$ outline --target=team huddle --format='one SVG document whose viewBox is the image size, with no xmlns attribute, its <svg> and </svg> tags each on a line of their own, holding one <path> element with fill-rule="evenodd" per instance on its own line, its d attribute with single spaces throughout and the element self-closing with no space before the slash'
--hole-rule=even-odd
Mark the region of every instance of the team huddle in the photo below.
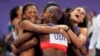
<svg viewBox="0 0 100 56">
<path fill-rule="evenodd" d="M 13 27 L 13 31 L 9 33 L 7 37 L 6 38 L 6 42 L 9 43 L 13 53 L 13 56 L 86 56 L 87 52 L 86 46 L 85 46 L 87 39 L 88 34 L 87 27 L 87 15 L 86 8 L 84 7 L 79 7 L 67 9 L 63 11 L 59 5 L 57 3 L 53 2 L 49 2 L 43 7 L 42 12 L 42 16 L 40 17 L 38 13 L 38 8 L 34 3 L 30 3 L 26 4 L 23 6 L 18 6 L 12 9 L 11 12 L 10 16 L 11 18 L 11 23 Z M 15 11 L 16 15 L 14 13 Z"/>
</svg>

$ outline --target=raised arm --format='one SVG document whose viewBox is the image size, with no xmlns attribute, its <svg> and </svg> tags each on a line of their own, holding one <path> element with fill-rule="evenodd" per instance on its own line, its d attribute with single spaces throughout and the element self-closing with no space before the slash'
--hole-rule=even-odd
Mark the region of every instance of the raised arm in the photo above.
<svg viewBox="0 0 100 56">
<path fill-rule="evenodd" d="M 80 33 L 78 37 L 72 30 L 67 31 L 70 36 L 70 38 L 73 44 L 78 48 L 82 47 L 82 44 L 83 46 L 86 42 L 88 33 L 87 32 L 87 28 L 81 28 L 80 31 Z"/>
<path fill-rule="evenodd" d="M 87 33 L 87 28 L 80 28 L 80 32 L 78 36 L 66 25 L 58 25 L 55 27 L 63 29 L 67 32 L 70 37 L 72 43 L 78 48 L 79 48 L 85 44 L 87 39 L 88 31 Z"/>
<path fill-rule="evenodd" d="M 60 33 L 60 30 L 53 27 L 47 26 L 41 26 L 36 24 L 32 24 L 30 21 L 26 20 L 25 20 L 21 23 L 20 27 L 24 29 L 32 32 L 43 33 Z"/>
<path fill-rule="evenodd" d="M 21 44 L 20 43 L 25 41 L 31 37 L 34 33 L 31 33 L 33 32 L 42 33 L 62 33 L 59 31 L 61 30 L 54 27 L 46 26 L 42 26 L 34 24 L 33 24 L 29 21 L 26 20 L 22 22 L 20 26 L 21 31 L 20 29 L 19 31 L 20 35 L 19 33 L 19 39 L 15 40 L 13 43 L 16 47 L 17 45 L 20 46 L 17 44 Z M 22 34 L 22 32 L 23 30 L 22 29 L 29 31 L 30 31 L 32 32 L 30 33 L 29 32 Z"/>
</svg>

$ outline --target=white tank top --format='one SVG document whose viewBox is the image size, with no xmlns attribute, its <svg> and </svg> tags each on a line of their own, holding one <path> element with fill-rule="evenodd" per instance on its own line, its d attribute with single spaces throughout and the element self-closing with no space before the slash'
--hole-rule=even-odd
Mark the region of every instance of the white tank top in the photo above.
<svg viewBox="0 0 100 56">
<path fill-rule="evenodd" d="M 14 41 L 15 40 L 19 37 L 18 36 L 17 31 L 14 31 L 13 34 Z"/>
</svg>

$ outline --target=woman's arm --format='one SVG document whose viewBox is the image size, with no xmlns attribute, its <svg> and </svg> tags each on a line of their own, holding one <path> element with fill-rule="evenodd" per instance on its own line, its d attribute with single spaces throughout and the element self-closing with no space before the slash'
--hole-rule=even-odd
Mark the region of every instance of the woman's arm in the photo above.
<svg viewBox="0 0 100 56">
<path fill-rule="evenodd" d="M 21 42 L 26 39 L 27 40 L 27 37 L 30 37 L 32 33 L 29 34 L 29 33 L 26 33 L 24 34 L 24 37 L 22 37 L 14 41 L 13 43 L 14 46 L 16 46 L 14 47 L 16 50 L 13 50 L 14 53 L 18 53 L 26 50 L 32 47 L 37 44 L 38 40 L 35 38 L 34 37 L 30 40 L 23 43 L 23 45 L 20 45 L 20 42 Z M 61 32 L 67 39 L 69 43 L 70 40 L 69 40 L 69 37 L 63 29 L 60 29 Z M 26 48 L 24 48 L 25 46 Z M 17 41 L 15 42 L 15 41 Z M 30 36 L 29 35 L 30 35 Z M 19 45 L 19 46 L 18 45 Z M 20 47 L 19 47 L 20 46 Z"/>
<path fill-rule="evenodd" d="M 67 34 L 69 33 L 66 33 L 66 31 L 62 29 L 60 29 L 61 32 L 63 36 L 67 39 L 68 43 L 71 43 L 71 41 L 69 37 L 71 37 Z"/>
<path fill-rule="evenodd" d="M 87 30 L 87 28 L 81 28 L 80 31 L 80 33 L 78 37 L 71 29 L 67 31 L 73 44 L 78 48 L 79 48 L 86 43 L 87 35 L 88 35 Z"/>
<path fill-rule="evenodd" d="M 24 29 L 25 30 L 31 31 L 31 32 L 44 33 L 60 33 L 60 30 L 53 27 L 47 26 L 41 26 L 36 24 L 32 24 L 30 21 L 26 20 L 25 20 L 21 23 L 20 27 Z"/>
<path fill-rule="evenodd" d="M 27 32 L 25 33 L 17 39 L 12 42 L 14 43 L 11 43 L 17 47 L 19 47 L 21 43 L 25 42 L 26 41 L 31 38 L 31 37 L 33 34 L 34 33 Z"/>
<path fill-rule="evenodd" d="M 20 35 L 20 38 L 19 38 L 12 42 L 14 43 L 11 43 L 17 47 L 19 47 L 21 43 L 25 42 L 26 41 L 31 38 L 33 37 L 30 37 L 34 34 L 30 32 L 28 32 L 24 33 L 21 37 Z M 59 29 L 61 33 L 62 34 L 67 38 L 68 42 L 70 42 L 70 38 L 69 37 L 67 33 L 66 35 L 66 32 L 62 29 L 63 30 Z"/>
<path fill-rule="evenodd" d="M 20 47 L 16 48 L 16 47 L 14 47 L 14 44 L 13 47 L 12 47 L 13 49 L 12 49 L 14 53 L 14 54 L 17 54 L 22 52 L 31 48 L 34 47 L 38 43 L 38 41 L 36 37 L 33 37 L 32 39 L 23 43 L 22 45 L 20 45 Z M 15 48 L 15 49 L 14 49 Z"/>
<path fill-rule="evenodd" d="M 67 25 L 58 25 L 55 27 L 62 29 L 64 29 L 68 34 L 69 35 L 72 42 L 77 48 L 79 48 L 86 43 L 88 32 L 87 33 L 87 28 L 80 28 L 80 33 L 78 37 Z"/>
<path fill-rule="evenodd" d="M 5 41 L 6 43 L 10 41 L 10 40 L 13 36 L 13 32 L 10 33 L 6 36 Z"/>
<path fill-rule="evenodd" d="M 34 24 L 33 24 L 30 22 L 26 20 L 22 22 L 19 28 L 19 33 L 18 31 L 19 35 L 18 33 L 19 38 L 12 43 L 13 44 L 17 47 L 17 44 L 19 47 L 18 43 L 19 44 L 25 41 L 30 38 L 31 38 L 31 36 L 35 33 L 32 33 L 28 32 L 24 34 L 22 33 L 23 31 L 23 29 L 29 31 L 33 32 L 31 31 L 35 32 L 42 33 L 60 33 L 60 29 L 56 29 L 55 27 L 46 26 L 42 26 Z"/>
<path fill-rule="evenodd" d="M 84 45 L 79 49 L 82 54 L 85 55 L 87 54 L 86 46 Z"/>
</svg>

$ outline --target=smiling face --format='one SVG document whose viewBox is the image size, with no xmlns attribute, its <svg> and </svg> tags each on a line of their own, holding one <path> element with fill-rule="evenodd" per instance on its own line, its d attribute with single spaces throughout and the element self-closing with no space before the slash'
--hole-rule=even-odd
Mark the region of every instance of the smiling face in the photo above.
<svg viewBox="0 0 100 56">
<path fill-rule="evenodd" d="M 24 18 L 32 22 L 33 23 L 35 23 L 38 16 L 38 12 L 36 7 L 34 6 L 28 6 L 26 10 L 25 9 Z"/>
<path fill-rule="evenodd" d="M 70 13 L 71 17 L 70 18 L 73 22 L 78 23 L 82 22 L 84 20 L 86 13 L 85 9 L 81 7 L 78 7 L 76 8 Z"/>
</svg>

